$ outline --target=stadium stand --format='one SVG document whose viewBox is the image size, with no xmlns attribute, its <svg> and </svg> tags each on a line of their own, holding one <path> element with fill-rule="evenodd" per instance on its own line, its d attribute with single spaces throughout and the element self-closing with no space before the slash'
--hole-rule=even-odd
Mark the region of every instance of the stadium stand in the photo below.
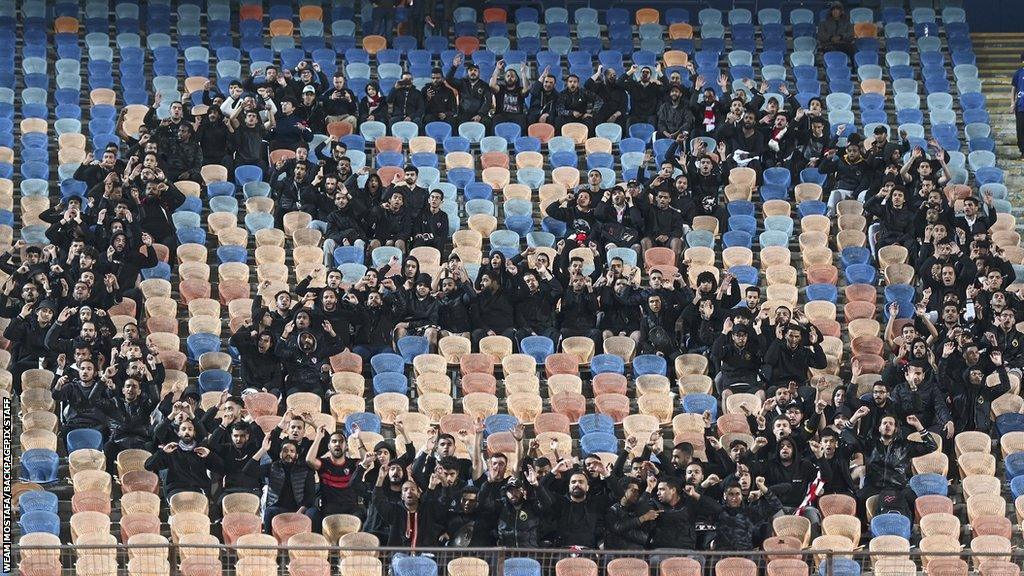
<svg viewBox="0 0 1024 576">
<path fill-rule="evenodd" d="M 1024 255 L 992 135 L 964 11 L 958 2 L 883 2 L 881 6 L 770 2 L 756 10 L 711 5 L 560 7 L 302 1 L 139 2 L 0 1 L 0 268 L 4 277 L 0 390 L 16 406 L 15 569 L 25 576 L 284 574 L 511 576 L 681 575 L 942 574 L 1019 575 L 1020 524 L 1024 516 L 1024 333 Z M 468 547 L 547 550 L 503 558 L 460 550 Z M 433 556 L 393 552 L 447 547 Z"/>
</svg>

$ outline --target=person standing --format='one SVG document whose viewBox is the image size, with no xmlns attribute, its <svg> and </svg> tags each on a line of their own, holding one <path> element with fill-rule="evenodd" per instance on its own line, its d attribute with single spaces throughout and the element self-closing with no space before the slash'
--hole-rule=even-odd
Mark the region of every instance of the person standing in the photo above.
<svg viewBox="0 0 1024 576">
<path fill-rule="evenodd" d="M 1012 80 L 1011 94 L 1012 102 L 1012 109 L 1015 115 L 1017 138 L 1017 143 L 1022 159 L 1024 159 L 1024 52 L 1021 56 L 1022 65 L 1015 73 Z"/>
</svg>

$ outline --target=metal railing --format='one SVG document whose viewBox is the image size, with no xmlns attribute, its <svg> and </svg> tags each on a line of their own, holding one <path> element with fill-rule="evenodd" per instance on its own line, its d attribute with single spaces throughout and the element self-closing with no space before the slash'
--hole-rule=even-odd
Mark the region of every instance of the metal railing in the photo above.
<svg viewBox="0 0 1024 576">
<path fill-rule="evenodd" d="M 588 558 L 596 563 L 599 575 L 604 576 L 609 562 L 618 558 L 632 558 L 647 561 L 652 576 L 661 576 L 660 564 L 668 559 L 682 557 L 693 558 L 701 564 L 701 576 L 727 576 L 716 573 L 715 566 L 722 558 L 747 558 L 757 566 L 759 574 L 771 574 L 766 568 L 771 560 L 779 558 L 797 559 L 806 562 L 811 576 L 852 576 L 849 560 L 855 562 L 862 572 L 872 571 L 876 576 L 914 576 L 907 569 L 908 564 L 889 560 L 911 560 L 917 572 L 935 558 L 958 558 L 976 566 L 990 559 L 1011 561 L 1020 565 L 1024 559 L 1024 552 L 1015 549 L 1011 554 L 963 551 L 957 552 L 884 552 L 815 550 L 739 551 L 632 550 L 622 551 L 559 549 L 461 548 L 354 548 L 294 546 L 183 545 L 174 543 L 137 545 L 13 546 L 4 569 L 29 574 L 55 574 L 59 563 L 59 574 L 69 576 L 85 573 L 136 576 L 178 575 L 182 562 L 193 557 L 208 557 L 213 565 L 219 566 L 222 576 L 261 576 L 288 575 L 294 559 L 310 557 L 326 560 L 332 574 L 344 576 L 386 576 L 394 573 L 391 569 L 392 561 L 400 557 L 413 555 L 431 558 L 437 564 L 439 576 L 482 576 L 478 571 L 469 572 L 447 568 L 450 561 L 467 557 L 480 559 L 487 563 L 489 576 L 501 575 L 508 560 L 518 558 L 532 558 L 540 564 L 540 576 L 555 576 L 557 562 L 569 558 Z M 671 574 L 666 572 L 664 576 L 697 576 Z M 583 576 L 574 572 L 570 576 Z"/>
</svg>

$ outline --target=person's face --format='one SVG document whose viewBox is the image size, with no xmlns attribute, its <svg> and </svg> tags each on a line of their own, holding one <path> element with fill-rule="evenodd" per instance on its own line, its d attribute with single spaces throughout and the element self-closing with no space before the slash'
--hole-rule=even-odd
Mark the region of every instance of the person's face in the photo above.
<svg viewBox="0 0 1024 576">
<path fill-rule="evenodd" d="M 277 295 L 275 299 L 277 306 L 279 310 L 288 310 L 291 306 L 291 296 L 285 293 L 282 293 Z"/>
<path fill-rule="evenodd" d="M 925 358 L 927 355 L 927 345 L 923 342 L 918 341 L 913 343 L 912 350 L 912 355 L 916 358 Z"/>
<path fill-rule="evenodd" d="M 49 308 L 40 308 L 36 310 L 36 315 L 38 323 L 44 326 L 49 324 L 52 320 L 53 316 L 53 311 Z"/>
<path fill-rule="evenodd" d="M 747 451 L 746 447 L 742 444 L 735 444 L 729 448 L 729 455 L 733 462 L 737 462 L 741 460 Z"/>
<path fill-rule="evenodd" d="M 786 331 L 786 343 L 790 350 L 795 350 L 801 343 L 802 339 L 802 335 L 800 331 L 795 329 L 791 329 Z"/>
<path fill-rule="evenodd" d="M 678 496 L 676 489 L 665 482 L 659 482 L 656 491 L 659 503 L 671 505 L 675 501 Z"/>
<path fill-rule="evenodd" d="M 192 422 L 187 420 L 181 422 L 178 426 L 178 436 L 181 441 L 187 444 L 189 444 L 193 442 L 195 438 L 195 429 Z"/>
<path fill-rule="evenodd" d="M 407 481 L 402 485 L 401 496 L 403 503 L 408 507 L 414 507 L 419 503 L 420 497 L 420 492 L 418 487 L 415 482 Z"/>
<path fill-rule="evenodd" d="M 879 425 L 879 433 L 882 438 L 888 440 L 894 437 L 896 429 L 896 420 L 891 416 L 883 417 Z"/>
<path fill-rule="evenodd" d="M 255 128 L 258 124 L 259 118 L 257 114 L 253 112 L 247 112 L 245 115 L 245 122 L 247 127 L 251 128 Z"/>
<path fill-rule="evenodd" d="M 572 498 L 577 499 L 585 498 L 589 490 L 589 482 L 586 475 L 582 474 L 574 474 L 569 481 L 569 494 Z"/>
<path fill-rule="evenodd" d="M 38 297 L 38 290 L 36 286 L 32 283 L 28 283 L 23 286 L 22 291 L 22 299 L 27 302 L 32 303 L 37 301 Z"/>
<path fill-rule="evenodd" d="M 409 170 L 404 172 L 405 182 L 410 185 L 414 185 L 416 183 L 418 176 L 417 172 Z"/>
<path fill-rule="evenodd" d="M 786 412 L 786 418 L 790 423 L 791 427 L 795 428 L 799 425 L 803 418 L 803 414 L 799 409 L 793 408 L 789 408 Z"/>
<path fill-rule="evenodd" d="M 390 198 L 389 203 L 389 207 L 392 211 L 397 212 L 401 209 L 404 203 L 404 197 L 400 194 L 393 194 Z"/>
<path fill-rule="evenodd" d="M 955 270 L 952 266 L 943 266 L 941 273 L 941 277 L 942 281 L 945 286 L 951 286 L 955 283 L 956 279 L 956 275 Z"/>
<path fill-rule="evenodd" d="M 577 195 L 576 199 L 578 207 L 583 208 L 588 208 L 591 204 L 591 196 L 589 192 L 585 191 L 581 191 Z"/>
<path fill-rule="evenodd" d="M 477 494 L 467 492 L 462 495 L 460 506 L 462 513 L 467 514 L 471 514 L 476 510 L 477 504 Z"/>
<path fill-rule="evenodd" d="M 698 486 L 704 481 L 704 473 L 702 467 L 695 462 L 688 465 L 685 470 L 685 479 L 687 485 Z"/>
<path fill-rule="evenodd" d="M 579 86 L 579 82 L 578 78 L 574 77 L 569 77 L 566 82 L 566 86 L 568 90 L 573 91 L 577 90 Z"/>
<path fill-rule="evenodd" d="M 682 94 L 681 90 L 677 89 L 678 88 L 674 88 L 670 90 L 670 99 L 674 102 L 678 102 L 680 99 Z"/>
<path fill-rule="evenodd" d="M 285 101 L 281 103 L 281 111 L 286 115 L 291 114 L 294 110 L 294 104 L 290 101 Z"/>
<path fill-rule="evenodd" d="M 380 294 L 377 292 L 370 292 L 367 297 L 367 303 L 369 307 L 374 308 L 379 308 L 382 304 L 382 300 Z"/>
<path fill-rule="evenodd" d="M 442 83 L 444 79 L 440 73 L 436 72 L 431 74 L 431 79 L 432 83 L 435 87 L 439 87 Z"/>
<path fill-rule="evenodd" d="M 287 435 L 289 439 L 296 441 L 300 440 L 303 436 L 305 432 L 305 422 L 300 418 L 294 418 L 288 422 Z"/>
<path fill-rule="evenodd" d="M 512 70 L 506 71 L 504 78 L 506 87 L 511 87 L 515 86 L 517 82 L 517 78 L 515 73 Z"/>
<path fill-rule="evenodd" d="M 306 172 L 306 168 L 304 164 L 296 164 L 294 171 L 294 181 L 299 182 L 305 180 L 307 174 Z"/>
<path fill-rule="evenodd" d="M 778 129 L 785 129 L 788 125 L 788 117 L 780 114 L 775 117 L 775 127 Z"/>
<path fill-rule="evenodd" d="M 429 195 L 428 202 L 431 210 L 435 210 L 439 209 L 442 203 L 443 199 L 442 194 L 434 192 Z"/>
<path fill-rule="evenodd" d="M 671 459 L 673 466 L 678 469 L 684 469 L 692 462 L 692 456 L 680 449 L 673 449 Z"/>
<path fill-rule="evenodd" d="M 725 502 L 728 507 L 733 508 L 737 508 L 741 506 L 743 502 L 743 496 L 742 491 L 739 486 L 732 486 L 725 491 Z"/>
<path fill-rule="evenodd" d="M 329 441 L 328 449 L 332 457 L 336 458 L 340 458 L 344 455 L 346 442 L 344 436 L 341 434 L 333 434 Z"/>
<path fill-rule="evenodd" d="M 326 291 L 322 293 L 322 301 L 325 309 L 333 309 L 338 301 L 338 296 L 332 291 Z"/>
<path fill-rule="evenodd" d="M 669 194 L 665 192 L 660 192 L 657 196 L 657 204 L 659 209 L 666 209 L 670 206 L 671 198 Z"/>
<path fill-rule="evenodd" d="M 788 442 L 785 442 L 780 445 L 779 452 L 780 461 L 787 462 L 792 461 L 794 454 L 792 443 Z"/>
<path fill-rule="evenodd" d="M 790 421 L 785 418 L 777 418 L 773 424 L 773 433 L 777 439 L 788 437 L 791 433 L 792 429 Z"/>
<path fill-rule="evenodd" d="M 652 312 L 656 314 L 661 312 L 662 306 L 662 302 L 659 296 L 654 295 L 648 298 L 648 305 Z"/>
<path fill-rule="evenodd" d="M 91 353 L 90 349 L 86 347 L 80 348 L 75 348 L 74 353 L 74 360 L 76 364 L 85 361 L 83 360 L 91 359 Z"/>
<path fill-rule="evenodd" d="M 489 467 L 493 477 L 498 478 L 502 478 L 505 476 L 507 465 L 507 461 L 505 458 L 498 456 L 492 456 L 489 462 Z"/>
<path fill-rule="evenodd" d="M 906 379 L 908 383 L 916 387 L 922 383 L 924 379 L 924 368 L 917 366 L 908 366 L 906 372 Z"/>
<path fill-rule="evenodd" d="M 295 462 L 298 456 L 296 448 L 293 444 L 288 443 L 281 446 L 280 453 L 280 459 L 282 462 L 290 464 Z"/>
<path fill-rule="evenodd" d="M 80 330 L 80 336 L 83 340 L 87 342 L 91 342 L 96 339 L 97 333 L 95 326 L 91 321 L 87 323 L 83 323 Z"/>
<path fill-rule="evenodd" d="M 601 176 L 600 172 L 596 171 L 592 171 L 588 173 L 588 182 L 591 186 L 595 187 L 599 187 L 601 183 Z"/>
<path fill-rule="evenodd" d="M 713 162 L 708 158 L 706 157 L 701 159 L 698 163 L 698 167 L 702 175 L 707 175 L 711 173 L 713 166 Z"/>
<path fill-rule="evenodd" d="M 437 446 L 438 453 L 441 457 L 454 455 L 455 451 L 455 445 L 454 441 L 450 438 L 445 437 L 439 440 Z"/>
<path fill-rule="evenodd" d="M 631 483 L 626 484 L 626 488 L 622 498 L 622 503 L 627 506 L 631 506 L 637 503 L 639 499 L 641 491 L 638 485 Z"/>
<path fill-rule="evenodd" d="M 467 69 L 467 76 L 471 81 L 475 81 L 479 79 L 479 71 L 477 67 L 472 67 Z"/>
<path fill-rule="evenodd" d="M 855 145 L 850 145 L 846 147 L 846 154 L 848 158 L 852 161 L 859 160 L 861 156 L 861 152 L 859 146 Z"/>
<path fill-rule="evenodd" d="M 873 400 L 875 405 L 880 407 L 886 405 L 886 403 L 889 399 L 889 388 L 882 384 L 874 384 L 871 388 L 871 400 Z"/>
<path fill-rule="evenodd" d="M 785 406 L 790 402 L 791 398 L 791 393 L 788 387 L 780 386 L 776 391 L 775 398 L 777 406 Z"/>
<path fill-rule="evenodd" d="M 749 112 L 743 115 L 743 127 L 748 130 L 754 128 L 756 124 L 756 116 L 752 113 Z"/>
<path fill-rule="evenodd" d="M 301 349 L 305 351 L 312 351 L 315 346 L 315 340 L 313 335 L 308 333 L 304 333 L 299 336 L 298 342 Z"/>
<path fill-rule="evenodd" d="M 971 345 L 966 348 L 963 353 L 964 358 L 969 365 L 973 365 L 977 363 L 980 359 L 980 354 L 977 346 Z"/>
<path fill-rule="evenodd" d="M 79 366 L 79 371 L 80 377 L 82 381 L 89 382 L 93 380 L 95 376 L 95 366 L 91 360 L 83 361 Z"/>
<path fill-rule="evenodd" d="M 988 272 L 986 277 L 988 281 L 989 289 L 992 290 L 999 290 L 1002 286 L 1003 280 L 1003 276 L 1000 271 L 996 270 L 992 270 Z"/>
<path fill-rule="evenodd" d="M 523 280 L 526 286 L 531 292 L 536 292 L 539 288 L 539 283 L 536 277 L 532 274 L 528 274 L 523 277 Z"/>
<path fill-rule="evenodd" d="M 179 140 L 184 141 L 188 141 L 191 135 L 191 130 L 186 126 L 188 125 L 184 125 L 178 129 L 178 134 Z"/>
<path fill-rule="evenodd" d="M 624 279 L 618 279 L 615 283 L 614 288 L 615 292 L 620 295 L 626 292 L 628 286 L 628 282 Z"/>
<path fill-rule="evenodd" d="M 236 449 L 241 449 L 245 447 L 249 440 L 249 436 L 248 432 L 236 430 L 232 430 L 231 436 L 231 440 L 233 445 Z"/>
<path fill-rule="evenodd" d="M 170 105 L 170 117 L 176 121 L 181 119 L 183 113 L 183 109 L 181 103 L 175 102 Z"/>
<path fill-rule="evenodd" d="M 747 304 L 748 309 L 755 311 L 760 301 L 760 292 L 756 290 L 747 290 L 745 293 L 745 300 Z"/>
<path fill-rule="evenodd" d="M 405 482 L 404 471 L 401 465 L 397 463 L 392 463 L 387 466 L 387 477 L 390 484 L 395 485 L 399 485 Z"/>
<path fill-rule="evenodd" d="M 441 485 L 445 487 L 452 487 L 457 483 L 458 479 L 458 469 L 441 468 Z"/>
</svg>

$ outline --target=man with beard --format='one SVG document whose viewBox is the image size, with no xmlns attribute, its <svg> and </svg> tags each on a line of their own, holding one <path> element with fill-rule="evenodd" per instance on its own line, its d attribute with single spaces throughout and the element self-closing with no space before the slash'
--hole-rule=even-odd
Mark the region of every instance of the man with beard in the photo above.
<svg viewBox="0 0 1024 576">
<path fill-rule="evenodd" d="M 843 440 L 852 450 L 865 454 L 865 470 L 864 487 L 857 493 L 858 507 L 862 509 L 870 496 L 879 495 L 886 510 L 899 511 L 908 516 L 912 513 L 915 494 L 908 486 L 910 468 L 912 459 L 936 451 L 937 446 L 934 440 L 914 414 L 906 417 L 907 424 L 915 430 L 921 433 L 922 442 L 910 442 L 901 435 L 895 416 L 884 416 L 879 424 L 877 440 L 870 440 L 857 436 L 852 428 L 846 428 L 842 433 Z"/>
<path fill-rule="evenodd" d="M 680 479 L 672 477 L 660 478 L 656 490 L 657 512 L 654 520 L 650 547 L 657 552 L 667 553 L 671 550 L 678 551 L 697 549 L 695 522 L 698 515 L 713 516 L 720 512 L 720 507 L 717 502 L 701 495 L 692 484 L 684 486 Z M 662 560 L 664 556 L 656 556 L 655 559 Z"/>
<path fill-rule="evenodd" d="M 262 495 L 262 478 L 249 474 L 245 469 L 246 465 L 261 448 L 257 442 L 252 441 L 248 424 L 239 420 L 229 425 L 230 436 L 225 443 L 223 436 L 216 444 L 213 435 L 210 439 L 210 445 L 218 457 L 221 466 L 211 469 L 222 476 L 218 491 L 221 498 L 226 494 L 237 493 L 246 493 L 258 495 Z M 265 437 L 258 440 L 266 445 Z"/>
<path fill-rule="evenodd" d="M 270 331 L 257 331 L 249 318 L 231 337 L 229 343 L 239 351 L 241 383 L 233 386 L 232 394 L 240 394 L 243 388 L 251 388 L 281 396 L 282 378 L 281 362 L 275 353 L 275 337 Z"/>
<path fill-rule="evenodd" d="M 282 391 L 283 396 L 296 392 L 312 392 L 322 396 L 325 391 L 324 378 L 330 366 L 329 357 L 342 351 L 339 345 L 339 339 L 330 321 L 325 321 L 321 324 L 325 333 L 320 342 L 312 332 L 306 330 L 299 333 L 294 343 L 289 342 L 289 336 L 295 328 L 295 321 L 290 322 L 286 325 L 282 336 L 275 346 L 275 354 L 281 361 L 284 367 L 286 376 Z"/>
<path fill-rule="evenodd" d="M 629 477 L 624 479 L 625 492 L 622 497 L 609 508 L 604 520 L 605 534 L 605 548 L 609 550 L 644 550 L 650 537 L 651 523 L 658 517 L 658 511 L 652 509 L 641 479 Z M 647 478 L 655 479 L 654 475 Z"/>
<path fill-rule="evenodd" d="M 423 117 L 424 125 L 433 122 L 442 122 L 451 125 L 455 122 L 457 111 L 456 95 L 445 83 L 444 74 L 441 68 L 434 68 L 431 72 L 431 82 L 422 89 L 423 98 L 425 102 L 425 113 Z"/>
<path fill-rule="evenodd" d="M 324 265 L 328 267 L 334 267 L 334 251 L 339 246 L 356 246 L 361 248 L 365 246 L 366 233 L 352 203 L 351 197 L 346 189 L 342 188 L 336 191 L 334 195 L 334 209 L 329 215 L 325 223 L 324 238 Z"/>
<path fill-rule="evenodd" d="M 526 107 L 525 108 L 526 98 L 531 88 L 525 84 L 526 65 L 525 61 L 521 64 L 519 74 L 514 70 L 506 70 L 504 60 L 498 60 L 489 84 L 495 100 L 494 113 L 492 119 L 493 124 L 508 122 L 518 124 L 525 133 Z M 499 84 L 499 76 L 503 78 Z"/>
<path fill-rule="evenodd" d="M 945 342 L 943 349 L 943 358 L 939 366 L 939 378 L 948 382 L 952 403 L 952 412 L 955 417 L 951 421 L 956 423 L 956 432 L 975 430 L 987 433 L 992 433 L 993 422 L 991 411 L 992 401 L 1010 391 L 1010 383 L 1003 357 L 1004 353 L 998 350 L 992 350 L 989 354 L 990 360 L 994 367 L 994 371 L 986 375 L 979 364 L 963 369 L 963 376 L 956 379 L 951 378 L 945 373 L 953 363 L 947 361 L 946 357 L 953 352 L 954 346 L 953 342 Z"/>
<path fill-rule="evenodd" d="M 641 241 L 642 250 L 646 251 L 653 247 L 670 247 L 678 257 L 682 252 L 683 246 L 682 237 L 685 235 L 683 217 L 680 211 L 671 206 L 671 194 L 666 191 L 658 191 L 655 197 L 655 205 L 651 204 L 645 200 L 645 195 L 638 196 L 640 208 L 644 215 L 644 231 L 646 235 Z"/>
<path fill-rule="evenodd" d="M 769 346 L 764 357 L 764 365 L 770 369 L 769 384 L 776 386 L 787 385 L 791 380 L 802 386 L 807 382 L 809 368 L 824 369 L 827 365 L 827 360 L 820 343 L 820 334 L 814 325 L 806 327 L 807 343 L 805 345 L 805 327 L 796 323 L 790 323 L 787 327 L 776 326 L 776 339 Z"/>
<path fill-rule="evenodd" d="M 682 98 L 682 88 L 678 86 L 672 86 L 669 91 L 669 99 L 661 102 L 657 109 L 656 128 L 662 137 L 672 139 L 688 131 L 692 122 L 689 117 L 690 112 Z"/>
<path fill-rule="evenodd" d="M 44 345 L 55 355 L 65 354 L 67 358 L 73 356 L 76 348 L 88 348 L 92 353 L 95 359 L 107 348 L 106 344 L 100 337 L 95 323 L 91 321 L 81 322 L 78 335 L 72 338 L 65 338 L 61 337 L 65 324 L 71 316 L 78 313 L 79 307 L 67 307 L 62 310 L 56 322 L 52 324 L 46 334 Z"/>
<path fill-rule="evenodd" d="M 389 292 L 384 295 L 377 291 L 368 292 L 366 304 L 358 307 L 358 317 L 355 322 L 360 326 L 353 341 L 354 345 L 353 352 L 363 357 L 364 361 L 369 361 L 370 357 L 378 353 L 393 351 L 392 342 L 392 334 L 396 325 L 404 315 L 406 304 L 404 299 L 398 294 L 392 278 L 386 278 L 381 285 Z M 349 294 L 345 297 L 355 301 L 355 295 Z"/>
<path fill-rule="evenodd" d="M 88 153 L 73 175 L 74 179 L 84 181 L 88 190 L 104 181 L 109 174 L 122 172 L 124 169 L 123 163 L 118 160 L 116 151 L 106 150 L 102 153 L 100 161 L 94 158 L 92 153 Z"/>
<path fill-rule="evenodd" d="M 142 229 L 150 233 L 154 240 L 174 250 L 177 245 L 176 229 L 171 216 L 185 201 L 184 195 L 175 187 L 159 181 L 154 180 L 146 183 L 145 190 L 145 196 L 140 202 L 140 209 L 139 224 Z"/>
<path fill-rule="evenodd" d="M 477 532 L 475 527 L 479 514 L 477 489 L 473 487 L 463 487 L 458 504 L 455 508 L 449 509 L 444 530 L 440 537 L 441 542 L 446 543 L 450 546 L 457 547 L 478 547 L 474 542 L 474 538 Z"/>
<path fill-rule="evenodd" d="M 405 469 L 406 462 L 402 459 L 391 459 L 389 453 L 383 458 L 378 458 L 376 484 L 367 511 L 366 521 L 361 529 L 377 536 L 381 542 L 388 542 L 393 515 L 391 511 L 392 506 L 400 504 L 404 496 L 403 487 L 408 480 Z"/>
<path fill-rule="evenodd" d="M 327 434 L 326 427 L 320 427 L 305 457 L 306 466 L 319 474 L 319 501 L 317 506 L 308 508 L 305 512 L 313 521 L 313 526 L 320 526 L 323 518 L 333 514 L 349 514 L 364 517 L 365 511 L 359 501 L 362 477 L 365 470 L 359 463 L 346 457 L 347 448 L 345 435 L 341 430 L 330 433 L 327 453 L 318 457 L 322 440 Z"/>
<path fill-rule="evenodd" d="M 703 76 L 697 76 L 694 81 L 694 89 L 690 103 L 695 117 L 694 136 L 715 136 L 717 129 L 722 126 L 729 111 L 730 102 L 723 99 L 718 99 L 715 90 L 709 87 L 703 88 L 706 82 Z M 718 84 L 724 94 L 728 95 L 730 87 L 727 75 L 721 74 L 718 80 Z"/>
<path fill-rule="evenodd" d="M 529 467 L 525 475 L 525 481 L 517 476 L 509 479 L 504 486 L 504 495 L 495 511 L 499 513 L 497 530 L 499 546 L 515 548 L 537 548 L 539 544 L 539 532 L 543 517 L 551 510 L 553 502 L 550 494 L 544 485 L 538 481 L 535 469 Z"/>
<path fill-rule="evenodd" d="M 597 328 L 597 313 L 600 307 L 597 297 L 593 290 L 593 285 L 588 277 L 579 274 L 572 277 L 570 281 L 571 290 L 563 293 L 558 313 L 560 319 L 559 332 L 562 338 L 584 336 L 589 338 L 595 342 L 595 350 L 600 350 L 603 343 L 601 333 Z"/>
<path fill-rule="evenodd" d="M 535 270 L 527 270 L 521 275 L 522 284 L 514 297 L 516 308 L 516 338 L 520 343 L 525 338 L 535 335 L 546 336 L 556 343 L 560 338 L 555 326 L 556 306 L 562 294 L 562 287 L 547 268 L 539 267 Z"/>
<path fill-rule="evenodd" d="M 208 468 L 217 468 L 223 465 L 218 456 L 207 447 L 198 445 L 194 422 L 184 419 L 177 427 L 177 441 L 169 442 L 159 447 L 145 462 L 144 469 L 154 472 L 167 471 L 163 484 L 165 498 L 169 498 L 179 492 L 199 492 L 205 494 L 210 492 L 211 482 L 208 472 Z"/>
<path fill-rule="evenodd" d="M 555 536 L 559 547 L 572 547 L 595 548 L 604 535 L 604 515 L 606 508 L 606 500 L 589 497 L 590 484 L 587 474 L 581 471 L 575 471 L 569 477 L 567 495 L 553 501 L 550 513 L 556 520 Z M 562 461 L 553 469 L 554 473 L 566 471 L 568 461 Z M 550 485 L 554 476 L 550 474 L 545 477 L 545 484 Z"/>
<path fill-rule="evenodd" d="M 328 89 L 319 99 L 326 115 L 326 123 L 345 122 L 355 129 L 357 120 L 358 108 L 358 98 L 346 85 L 345 75 L 339 70 L 332 79 L 332 88 Z"/>
<path fill-rule="evenodd" d="M 438 433 L 434 427 L 428 430 L 428 441 L 426 446 L 418 452 L 413 463 L 413 479 L 417 484 L 426 483 L 437 467 L 442 465 L 449 466 L 454 466 L 459 478 L 466 479 L 474 478 L 474 464 L 471 460 L 456 457 L 456 440 L 453 435 L 445 433 Z"/>
<path fill-rule="evenodd" d="M 620 277 L 611 281 L 614 285 L 608 286 L 610 273 L 600 279 L 602 286 L 600 297 L 601 308 L 604 313 L 601 327 L 604 339 L 613 336 L 628 336 L 639 341 L 641 325 L 638 312 L 640 305 L 644 299 L 643 293 L 631 286 L 628 279 Z"/>
<path fill-rule="evenodd" d="M 618 123 L 622 128 L 626 128 L 626 119 L 625 112 L 628 106 L 628 98 L 626 89 L 618 83 L 616 70 L 612 68 L 605 68 L 600 64 L 595 74 L 586 80 L 584 88 L 592 93 L 601 101 L 601 105 L 595 109 L 594 115 L 596 124 L 607 123 Z"/>
<path fill-rule="evenodd" d="M 473 296 L 471 303 L 471 311 L 473 315 L 473 324 L 476 328 L 472 333 L 471 338 L 474 348 L 478 348 L 480 340 L 488 336 L 501 335 L 511 339 L 515 338 L 514 308 L 511 297 L 502 286 L 497 272 L 489 271 L 480 278 L 480 291 Z"/>
<path fill-rule="evenodd" d="M 556 111 L 555 107 L 558 101 L 559 93 L 555 88 L 556 84 L 555 79 L 550 73 L 550 68 L 546 67 L 538 79 L 534 82 L 530 92 L 530 104 L 527 119 L 530 124 L 537 123 L 554 124 Z"/>
<path fill-rule="evenodd" d="M 378 507 L 382 515 L 390 527 L 386 545 L 400 547 L 437 546 L 440 527 L 445 511 L 433 495 L 441 480 L 438 468 L 430 478 L 427 490 L 423 492 L 413 480 L 407 480 L 401 485 L 400 502 L 390 502 L 385 495 L 384 481 L 385 475 L 379 475 L 372 501 L 374 506 Z"/>
<path fill-rule="evenodd" d="M 754 111 L 746 110 L 739 121 L 723 125 L 719 131 L 719 153 L 728 152 L 728 159 L 725 163 L 730 169 L 734 167 L 748 167 L 754 169 L 759 175 L 762 171 L 765 155 L 768 150 L 766 136 L 758 129 L 757 120 L 757 115 Z"/>
<path fill-rule="evenodd" d="M 441 279 L 441 294 L 439 298 L 439 308 L 438 312 L 440 332 L 441 336 L 456 335 L 468 338 L 472 329 L 469 305 L 472 291 L 471 285 L 465 277 L 465 271 L 462 267 L 460 262 L 450 260 L 445 266 L 450 267 L 455 264 L 452 276 Z"/>
<path fill-rule="evenodd" d="M 631 104 L 628 120 L 629 125 L 641 123 L 655 125 L 657 121 L 656 113 L 662 97 L 663 87 L 660 81 L 652 78 L 652 69 L 648 66 L 643 66 L 640 71 L 640 79 L 636 81 L 635 76 L 637 66 L 633 64 L 619 82 L 628 92 Z"/>
<path fill-rule="evenodd" d="M 560 131 L 562 126 L 569 123 L 579 123 L 587 126 L 589 134 L 593 135 L 595 124 L 595 113 L 602 107 L 603 103 L 597 95 L 580 86 L 579 77 L 571 73 L 566 80 L 565 90 L 560 93 L 556 107 L 556 115 L 555 122 L 556 130 Z"/>
<path fill-rule="evenodd" d="M 390 106 L 390 119 L 391 123 L 406 121 L 415 123 L 422 126 L 425 108 L 424 96 L 414 87 L 411 73 L 404 72 L 387 99 Z"/>
<path fill-rule="evenodd" d="M 466 62 L 466 76 L 460 80 L 455 79 L 456 69 L 463 63 L 463 57 L 461 53 L 454 58 L 446 76 L 447 85 L 454 87 L 458 94 L 458 123 L 473 121 L 487 124 L 489 120 L 492 96 L 489 88 L 486 83 L 479 78 L 479 68 L 475 63 Z"/>
<path fill-rule="evenodd" d="M 114 381 L 108 378 L 106 384 L 108 388 L 98 406 L 99 410 L 106 416 L 111 435 L 103 447 L 106 463 L 106 469 L 112 476 L 117 472 L 116 459 L 122 450 L 131 449 L 146 449 L 153 438 L 150 418 L 157 405 L 157 390 L 150 384 L 143 390 L 141 382 L 133 377 L 125 379 L 119 397 L 114 391 Z"/>
<path fill-rule="evenodd" d="M 312 85 L 307 85 L 302 89 L 300 99 L 295 108 L 295 112 L 298 116 L 313 133 L 322 134 L 326 132 L 326 115 L 323 107 L 318 100 L 317 91 L 316 87 Z"/>
<path fill-rule="evenodd" d="M 264 533 L 271 533 L 273 518 L 282 513 L 304 513 L 313 506 L 316 494 L 315 476 L 312 470 L 298 461 L 299 447 L 295 442 L 289 439 L 280 442 L 276 458 L 267 464 L 261 464 L 263 459 L 270 451 L 274 440 L 271 435 L 266 435 L 259 449 L 244 465 L 243 473 L 257 481 L 261 487 L 265 481 L 267 488 L 267 496 L 264 512 Z"/>
<path fill-rule="evenodd" d="M 822 484 L 822 494 L 840 494 L 855 496 L 859 486 L 859 476 L 854 476 L 851 461 L 853 455 L 848 446 L 840 442 L 840 433 L 830 427 L 820 431 L 820 442 L 809 442 L 814 461 L 819 471 Z M 836 410 L 836 417 L 849 418 L 849 408 L 842 406 Z"/>
</svg>

